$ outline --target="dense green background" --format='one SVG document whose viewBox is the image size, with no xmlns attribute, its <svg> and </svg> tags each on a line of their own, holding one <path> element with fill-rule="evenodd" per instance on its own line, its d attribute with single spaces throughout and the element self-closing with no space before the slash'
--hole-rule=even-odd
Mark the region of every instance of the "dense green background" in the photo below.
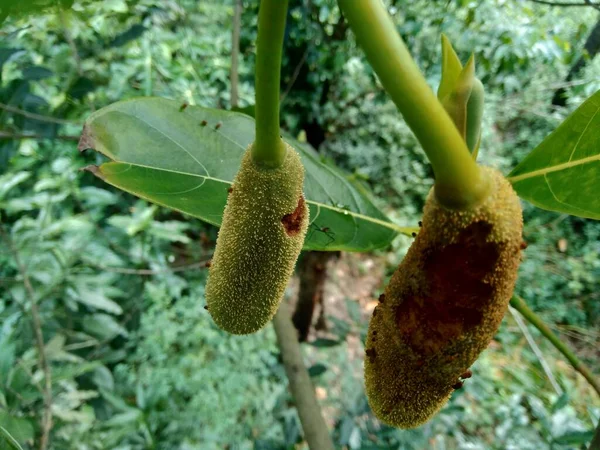
<svg viewBox="0 0 600 450">
<path fill-rule="evenodd" d="M 9 17 L 0 27 L 0 104 L 0 135 L 37 135 L 36 139 L 0 138 L 0 219 L 3 232 L 0 256 L 0 423 L 26 448 L 35 448 L 43 409 L 42 378 L 31 321 L 31 300 L 37 302 L 52 375 L 52 449 L 277 449 L 302 448 L 299 422 L 289 396 L 271 327 L 249 337 L 232 337 L 217 329 L 203 308 L 204 261 L 210 259 L 217 229 L 118 191 L 79 168 L 107 161 L 96 152 L 77 153 L 76 140 L 84 120 L 95 110 L 122 99 L 154 95 L 212 108 L 229 108 L 232 5 L 224 1 L 125 0 L 79 1 L 62 13 L 53 7 L 31 17 Z M 590 431 L 600 415 L 599 397 L 544 339 L 531 330 L 561 388 L 562 396 L 551 384 L 512 316 L 508 314 L 494 342 L 474 366 L 475 375 L 432 422 L 414 431 L 400 431 L 381 425 L 370 413 L 362 387 L 362 340 L 369 319 L 365 305 L 350 297 L 330 308 L 330 333 L 304 347 L 326 416 L 339 448 L 464 449 L 578 449 L 590 440 Z M 590 8 L 554 8 L 519 0 L 443 1 L 418 0 L 391 8 L 401 33 L 433 87 L 439 82 L 440 32 L 448 34 L 464 61 L 472 50 L 487 94 L 480 160 L 508 172 L 575 108 L 600 87 L 600 61 L 592 60 L 568 89 L 570 100 L 566 109 L 550 109 L 550 99 L 575 60 L 599 14 Z M 380 88 L 331 0 L 292 0 L 286 36 L 282 82 L 282 124 L 289 133 L 318 147 L 321 154 L 369 185 L 379 207 L 400 226 L 414 226 L 433 178 L 424 156 L 392 104 Z M 600 225 L 594 221 L 543 211 L 524 203 L 528 246 L 516 290 L 598 374 L 599 327 Z M 242 19 L 240 79 L 241 107 L 253 104 L 253 72 L 257 1 L 245 1 Z M 399 236 L 390 247 L 367 258 L 345 255 L 341 267 L 354 270 L 353 277 L 367 277 L 375 264 L 389 276 L 411 241 Z M 24 282 L 12 250 L 17 252 L 32 285 L 33 299 Z M 13 112 L 15 108 L 61 119 L 54 123 Z M 374 300 L 384 286 L 381 280 L 371 295 Z M 336 270 L 331 273 L 332 286 L 342 277 Z M 169 266 L 191 265 L 188 270 L 172 271 Z"/>
</svg>

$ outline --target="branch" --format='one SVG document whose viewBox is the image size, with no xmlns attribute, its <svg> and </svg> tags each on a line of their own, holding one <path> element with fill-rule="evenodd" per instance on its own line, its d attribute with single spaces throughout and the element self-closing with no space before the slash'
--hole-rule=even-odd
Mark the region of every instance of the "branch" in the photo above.
<svg viewBox="0 0 600 450">
<path fill-rule="evenodd" d="M 42 434 L 40 439 L 39 450 L 46 450 L 49 441 L 50 433 L 52 426 L 52 387 L 51 370 L 47 359 L 45 345 L 42 330 L 42 326 L 37 305 L 36 297 L 25 267 L 22 262 L 17 249 L 13 244 L 12 240 L 4 228 L 0 227 L 0 233 L 5 240 L 13 256 L 20 274 L 21 274 L 26 291 L 30 298 L 30 308 L 38 355 L 41 368 L 44 374 L 44 385 L 43 389 L 44 407 L 41 426 L 42 428 Z"/>
<path fill-rule="evenodd" d="M 153 275 L 170 272 L 173 273 L 196 269 L 209 267 L 210 263 L 210 259 L 208 260 L 200 261 L 189 264 L 156 270 L 146 269 L 139 269 L 115 267 L 106 266 L 94 264 L 90 264 L 92 266 L 105 271 L 123 274 L 138 275 Z"/>
<path fill-rule="evenodd" d="M 334 450 L 334 446 L 329 434 L 327 426 L 323 418 L 320 407 L 315 396 L 314 386 L 304 365 L 297 333 L 290 319 L 287 305 L 284 300 L 274 318 L 273 323 L 283 363 L 289 382 L 289 388 L 296 405 L 304 433 L 304 437 L 311 450 Z"/>
<path fill-rule="evenodd" d="M 231 108 L 236 108 L 238 105 L 238 86 L 239 82 L 238 69 L 239 47 L 240 37 L 241 17 L 242 9 L 242 0 L 235 0 L 233 21 L 232 38 L 231 70 L 230 76 L 231 92 L 230 97 Z"/>
<path fill-rule="evenodd" d="M 60 8 L 59 14 L 61 25 L 63 29 L 63 33 L 66 40 L 72 52 L 74 61 L 75 61 L 77 72 L 79 76 L 83 76 L 83 71 L 81 61 L 77 47 L 75 42 L 70 33 L 68 24 L 64 9 Z"/>
<path fill-rule="evenodd" d="M 296 66 L 290 80 L 281 96 L 280 105 L 282 105 L 287 97 L 291 89 L 297 80 L 301 69 L 305 63 L 308 55 L 308 47 L 303 54 L 300 60 Z"/>
<path fill-rule="evenodd" d="M 0 103 L 0 109 L 6 110 L 6 111 L 21 115 L 25 117 L 40 121 L 59 124 L 77 124 L 79 123 L 69 120 L 56 118 L 38 114 L 23 110 L 6 104 Z"/>
<path fill-rule="evenodd" d="M 552 332 L 542 319 L 529 308 L 521 297 L 514 295 L 509 304 L 526 318 L 525 319 L 537 328 L 545 338 L 547 338 L 554 346 L 571 363 L 572 367 L 582 375 L 590 384 L 600 396 L 600 382 L 595 377 L 589 367 L 586 366 L 564 342 L 562 342 L 558 336 Z"/>
<path fill-rule="evenodd" d="M 546 0 L 529 0 L 535 3 L 542 4 L 550 6 L 565 7 L 592 7 L 600 10 L 600 4 L 593 3 L 591 0 L 585 0 L 582 2 L 575 3 L 571 2 L 557 2 Z"/>
<path fill-rule="evenodd" d="M 551 384 L 559 396 L 563 394 L 562 388 L 561 388 L 553 374 L 549 365 L 544 357 L 542 352 L 529 331 L 521 316 L 514 308 L 509 306 L 509 311 L 517 323 L 517 324 L 539 361 Z"/>
<path fill-rule="evenodd" d="M 18 134 L 20 133 L 14 134 L 10 133 L 0 132 L 0 139 L 15 139 L 13 140 L 22 139 L 35 139 L 39 140 L 48 139 L 64 140 L 69 141 L 80 141 L 80 136 L 61 135 L 51 136 L 47 136 L 36 134 L 38 135 L 32 134 Z"/>
</svg>

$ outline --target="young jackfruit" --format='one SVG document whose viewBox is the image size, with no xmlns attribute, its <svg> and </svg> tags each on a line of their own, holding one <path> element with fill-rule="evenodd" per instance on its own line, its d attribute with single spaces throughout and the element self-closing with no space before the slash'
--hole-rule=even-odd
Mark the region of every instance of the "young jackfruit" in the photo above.
<svg viewBox="0 0 600 450">
<path fill-rule="evenodd" d="M 518 198 L 507 180 L 496 170 L 482 167 L 483 174 L 491 181 L 490 194 L 485 201 L 469 210 L 449 210 L 439 204 L 432 189 L 425 205 L 422 227 L 406 256 L 395 272 L 371 318 L 366 345 L 365 375 L 366 389 L 371 408 L 379 419 L 393 426 L 408 428 L 419 426 L 433 416 L 448 400 L 459 379 L 487 346 L 498 328 L 511 298 L 521 257 L 522 233 L 522 212 Z"/>
<path fill-rule="evenodd" d="M 309 213 L 303 195 L 304 170 L 297 152 L 286 143 L 286 154 L 283 164 L 276 169 L 260 168 L 252 158 L 250 148 L 244 154 L 241 165 L 230 192 L 210 269 L 205 293 L 209 312 L 219 327 L 233 334 L 248 334 L 257 331 L 269 322 L 277 310 L 303 244 L 308 224 Z"/>
</svg>

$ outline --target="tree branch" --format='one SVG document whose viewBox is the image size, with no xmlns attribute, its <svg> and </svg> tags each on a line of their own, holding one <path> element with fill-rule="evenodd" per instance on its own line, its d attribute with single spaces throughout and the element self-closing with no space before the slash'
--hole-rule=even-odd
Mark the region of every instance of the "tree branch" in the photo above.
<svg viewBox="0 0 600 450">
<path fill-rule="evenodd" d="M 574 2 L 564 2 L 556 1 L 558 2 L 547 0 L 529 0 L 535 3 L 542 4 L 550 6 L 565 7 L 592 7 L 596 9 L 600 9 L 600 4 L 593 3 L 591 0 L 585 0 L 582 2 L 572 3 Z"/>
<path fill-rule="evenodd" d="M 36 134 L 25 134 L 15 133 L 17 134 L 10 133 L 0 132 L 0 139 L 12 139 L 16 140 L 23 139 L 35 139 L 39 140 L 48 139 L 62 140 L 71 141 L 79 141 L 80 136 L 61 135 L 51 136 L 47 136 Z"/>
<path fill-rule="evenodd" d="M 304 437 L 311 450 L 335 450 L 327 426 L 322 415 L 320 407 L 315 396 L 314 386 L 304 365 L 300 346 L 296 330 L 291 322 L 286 302 L 284 300 L 274 318 L 273 323 L 282 359 L 289 382 L 289 388 L 296 405 L 304 433 Z"/>
<path fill-rule="evenodd" d="M 25 117 L 40 121 L 59 124 L 73 124 L 78 125 L 78 123 L 70 120 L 56 118 L 48 116 L 38 114 L 23 110 L 6 104 L 0 103 L 0 109 L 17 114 L 21 115 Z"/>
<path fill-rule="evenodd" d="M 538 359 L 551 384 L 559 396 L 563 394 L 563 391 L 553 374 L 549 365 L 544 357 L 542 352 L 533 338 L 522 318 L 514 307 L 509 306 L 509 311 L 517 323 L 517 324 L 534 353 Z"/>
<path fill-rule="evenodd" d="M 239 84 L 238 67 L 240 34 L 242 6 L 242 0 L 235 0 L 233 21 L 232 38 L 231 70 L 230 77 L 231 90 L 230 99 L 231 108 L 236 108 L 238 105 L 238 84 Z"/>
<path fill-rule="evenodd" d="M 565 343 L 561 341 L 559 337 L 551 331 L 549 327 L 545 324 L 543 320 L 529 308 L 521 297 L 514 295 L 509 304 L 520 313 L 529 322 L 538 329 L 545 338 L 549 340 L 560 353 L 571 363 L 572 367 L 582 375 L 590 384 L 600 396 L 600 383 L 589 368 L 585 365 Z"/>
<path fill-rule="evenodd" d="M 25 267 L 21 260 L 19 253 L 8 233 L 0 226 L 0 233 L 7 243 L 8 247 L 12 254 L 17 265 L 19 272 L 23 279 L 24 286 L 30 299 L 30 309 L 32 318 L 32 322 L 40 366 L 44 374 L 44 383 L 43 390 L 44 408 L 41 425 L 42 431 L 39 446 L 39 450 L 46 450 L 49 442 L 50 434 L 52 427 L 52 385 L 51 370 L 47 358 L 40 317 L 35 294 Z"/>
</svg>

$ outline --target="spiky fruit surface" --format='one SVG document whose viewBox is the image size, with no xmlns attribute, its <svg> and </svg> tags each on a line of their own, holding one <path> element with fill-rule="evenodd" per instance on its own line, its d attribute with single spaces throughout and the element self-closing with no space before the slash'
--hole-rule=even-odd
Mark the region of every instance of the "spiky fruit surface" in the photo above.
<svg viewBox="0 0 600 450">
<path fill-rule="evenodd" d="M 209 312 L 219 327 L 233 334 L 248 334 L 257 331 L 269 322 L 277 310 L 303 244 L 308 224 L 309 213 L 303 195 L 304 170 L 297 152 L 286 143 L 286 156 L 283 164 L 278 169 L 267 169 L 257 166 L 251 156 L 250 148 L 246 151 L 230 192 L 210 269 L 205 293 Z"/>
<path fill-rule="evenodd" d="M 393 426 L 411 428 L 421 425 L 432 417 L 448 400 L 461 374 L 465 372 L 488 345 L 500 324 L 512 295 L 521 258 L 522 230 L 522 212 L 519 200 L 511 186 L 497 170 L 481 168 L 492 183 L 490 195 L 483 203 L 468 211 L 447 210 L 437 202 L 433 191 L 429 194 L 425 207 L 421 230 L 404 259 L 395 272 L 371 318 L 366 345 L 365 374 L 366 389 L 370 406 L 379 419 Z"/>
</svg>

